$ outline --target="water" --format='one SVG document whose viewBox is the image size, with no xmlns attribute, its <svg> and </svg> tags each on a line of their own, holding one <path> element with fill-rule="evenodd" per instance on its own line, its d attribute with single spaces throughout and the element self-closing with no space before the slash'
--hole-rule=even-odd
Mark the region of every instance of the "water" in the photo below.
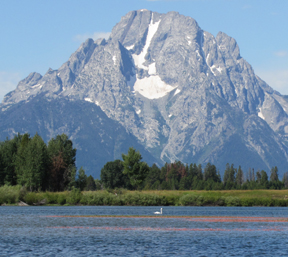
<svg viewBox="0 0 288 257">
<path fill-rule="evenodd" d="M 279 220 L 280 217 L 288 218 L 288 208 L 239 207 L 163 207 L 163 215 L 158 218 L 112 218 L 80 217 L 84 215 L 153 215 L 153 211 L 160 211 L 160 207 L 101 207 L 97 206 L 89 207 L 78 206 L 74 207 L 13 207 L 1 206 L 0 211 L 0 256 L 210 256 L 288 256 L 288 220 Z M 196 218 L 165 218 L 166 215 L 185 216 L 218 216 L 218 218 L 210 219 L 206 217 Z M 76 217 L 59 217 L 66 215 L 80 215 Z"/>
</svg>

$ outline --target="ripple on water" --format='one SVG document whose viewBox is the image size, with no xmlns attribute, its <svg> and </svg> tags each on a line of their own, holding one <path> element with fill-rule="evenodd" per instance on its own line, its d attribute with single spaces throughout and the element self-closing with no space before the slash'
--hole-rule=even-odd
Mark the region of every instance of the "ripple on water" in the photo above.
<svg viewBox="0 0 288 257">
<path fill-rule="evenodd" d="M 286 217 L 287 208 L 249 208 L 197 207 L 164 207 L 164 215 L 189 216 L 194 218 L 144 218 L 89 218 L 80 216 L 87 215 L 152 215 L 156 208 L 152 207 L 0 207 L 0 242 L 1 256 L 29 256 L 33 255 L 50 256 L 158 256 L 247 256 L 255 255 L 268 256 L 287 256 L 288 223 L 283 221 Z M 56 216 L 79 215 L 78 218 Z M 201 218 L 194 216 L 211 216 Z"/>
</svg>

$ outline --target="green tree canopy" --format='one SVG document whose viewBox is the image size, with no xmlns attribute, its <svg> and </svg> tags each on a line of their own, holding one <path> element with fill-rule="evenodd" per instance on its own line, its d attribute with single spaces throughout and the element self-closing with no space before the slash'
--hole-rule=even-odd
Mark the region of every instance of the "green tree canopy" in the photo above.
<svg viewBox="0 0 288 257">
<path fill-rule="evenodd" d="M 239 187 L 243 184 L 244 178 L 244 174 L 241 168 L 241 166 L 239 166 L 236 176 L 235 180 L 238 187 Z"/>
<path fill-rule="evenodd" d="M 27 187 L 31 191 L 47 189 L 45 188 L 48 187 L 47 180 L 47 173 L 50 166 L 50 162 L 47 151 L 47 147 L 42 138 L 36 133 L 34 137 L 31 140 L 28 134 L 24 134 L 17 152 L 17 157 L 15 163 L 16 172 L 17 172 L 18 183 L 22 185 Z"/>
<path fill-rule="evenodd" d="M 80 189 L 82 192 L 86 186 L 87 180 L 87 175 L 85 173 L 85 169 L 84 171 L 83 167 L 79 167 L 81 168 L 79 169 L 77 178 L 76 183 L 76 187 Z"/>
<path fill-rule="evenodd" d="M 51 192 L 52 191 L 62 191 L 66 189 L 70 189 L 74 186 L 75 182 L 76 168 L 75 164 L 76 158 L 76 150 L 73 146 L 72 141 L 68 139 L 68 136 L 64 134 L 60 135 L 57 135 L 55 139 L 53 137 L 48 143 L 48 153 L 51 160 L 51 167 L 49 177 L 50 184 L 49 182 Z"/>
<path fill-rule="evenodd" d="M 130 184 L 128 175 L 123 173 L 124 166 L 121 160 L 114 160 L 116 161 L 107 162 L 101 170 L 100 178 L 105 188 L 111 188 L 109 189 L 119 188 L 126 187 L 124 188 L 129 188 L 129 184 Z"/>
<path fill-rule="evenodd" d="M 261 176 L 260 182 L 261 186 L 263 186 L 264 188 L 268 188 L 268 177 L 267 173 L 263 170 L 261 170 L 261 174 L 260 172 Z"/>
<path fill-rule="evenodd" d="M 207 164 L 204 170 L 204 180 L 206 181 L 211 180 L 215 182 L 221 182 L 221 179 L 217 173 L 216 167 L 215 165 L 211 165 L 211 163 L 207 163 Z"/>
<path fill-rule="evenodd" d="M 270 176 L 270 181 L 273 182 L 277 182 L 279 181 L 278 174 L 278 170 L 277 166 L 273 167 L 272 166 L 270 173 L 271 173 Z"/>
<path fill-rule="evenodd" d="M 1 143 L 0 148 L 0 153 L 2 160 L 2 171 L 0 171 L 0 186 L 4 184 L 11 185 L 16 185 L 17 183 L 17 176 L 15 168 L 15 160 L 17 155 L 17 151 L 21 141 L 22 137 L 22 135 L 18 134 L 19 135 L 15 135 L 13 139 L 9 140 L 8 141 L 8 137 L 4 142 Z"/>
<path fill-rule="evenodd" d="M 91 175 L 87 177 L 85 190 L 88 191 L 95 191 L 97 189 L 96 184 L 94 179 Z"/>
<path fill-rule="evenodd" d="M 137 151 L 132 147 L 130 147 L 127 154 L 128 155 L 122 154 L 123 161 L 123 165 L 124 169 L 123 170 L 123 174 L 127 174 L 129 178 L 131 185 L 136 189 L 140 188 L 140 187 L 143 183 L 149 171 L 149 167 L 145 162 L 141 162 L 142 158 L 142 157 L 139 151 Z"/>
<path fill-rule="evenodd" d="M 161 171 L 157 165 L 155 164 L 153 164 L 149 171 L 145 180 L 146 189 L 159 189 L 160 187 L 160 177 Z"/>
</svg>

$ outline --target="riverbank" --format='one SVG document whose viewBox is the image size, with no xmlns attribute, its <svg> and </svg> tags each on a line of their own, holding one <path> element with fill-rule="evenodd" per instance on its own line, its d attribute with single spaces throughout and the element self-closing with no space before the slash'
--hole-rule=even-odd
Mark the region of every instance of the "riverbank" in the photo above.
<svg viewBox="0 0 288 257">
<path fill-rule="evenodd" d="M 113 190 L 85 191 L 81 192 L 76 189 L 71 191 L 59 192 L 29 192 L 18 186 L 12 187 L 4 186 L 0 188 L 0 205 L 18 205 L 20 200 L 29 205 L 94 205 L 131 206 L 288 206 L 288 190 L 236 190 L 214 191 L 173 191 L 167 190 L 157 191 L 130 191 L 122 189 Z"/>
</svg>

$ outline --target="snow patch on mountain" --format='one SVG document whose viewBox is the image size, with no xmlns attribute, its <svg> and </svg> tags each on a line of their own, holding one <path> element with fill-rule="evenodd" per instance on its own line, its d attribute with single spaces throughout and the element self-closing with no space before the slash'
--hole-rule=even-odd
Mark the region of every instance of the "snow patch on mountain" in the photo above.
<svg viewBox="0 0 288 257">
<path fill-rule="evenodd" d="M 116 60 L 117 60 L 116 56 L 112 56 L 114 57 L 112 58 L 114 63 L 115 66 L 116 64 Z"/>
<path fill-rule="evenodd" d="M 93 104 L 93 100 L 90 98 L 84 98 L 84 100 L 88 102 L 92 102 Z"/>
<path fill-rule="evenodd" d="M 148 74 L 151 75 L 156 75 L 156 66 L 155 62 L 151 64 L 150 64 L 148 68 Z"/>
<path fill-rule="evenodd" d="M 128 50 L 130 50 L 134 48 L 134 44 L 132 45 L 131 45 L 125 48 Z"/>
<path fill-rule="evenodd" d="M 146 77 L 142 79 L 137 78 L 135 83 L 134 86 L 134 90 L 139 93 L 145 97 L 149 99 L 156 99 L 160 98 L 164 96 L 171 91 L 176 88 L 163 82 L 160 77 L 155 75 L 155 76 Z"/>
<path fill-rule="evenodd" d="M 174 96 L 181 92 L 182 91 L 177 88 L 174 94 Z"/>
<path fill-rule="evenodd" d="M 42 88 L 42 85 L 41 84 L 37 84 L 33 86 L 30 88 L 35 88 L 39 87 Z"/>
<path fill-rule="evenodd" d="M 211 72 L 216 76 L 217 75 L 214 70 L 216 69 L 221 75 L 223 69 L 219 66 L 220 67 L 217 67 L 214 65 L 210 67 Z"/>
<path fill-rule="evenodd" d="M 146 40 L 145 45 L 142 51 L 139 55 L 133 54 L 132 56 L 134 60 L 135 66 L 142 69 L 148 70 L 148 67 L 147 67 L 143 65 L 145 62 L 145 57 L 147 53 L 149 47 L 151 43 L 151 41 L 156 32 L 157 32 L 159 24 L 160 24 L 161 20 L 155 23 L 153 23 L 153 14 L 148 28 L 148 32 Z"/>
<path fill-rule="evenodd" d="M 130 81 L 127 81 L 127 85 L 134 88 L 134 91 L 149 99 L 155 99 L 160 98 L 164 96 L 168 93 L 176 88 L 172 86 L 167 84 L 163 81 L 162 81 L 160 77 L 155 74 L 157 74 L 156 67 L 156 63 L 154 62 L 146 67 L 144 64 L 146 61 L 145 56 L 146 56 L 152 40 L 158 29 L 161 19 L 157 22 L 153 23 L 153 14 L 148 28 L 148 32 L 145 44 L 140 54 L 138 55 L 134 54 L 132 55 L 134 62 L 135 66 L 141 69 L 147 70 L 150 77 L 146 77 L 140 80 L 137 75 L 130 77 Z M 129 50 L 135 46 L 133 45 L 125 48 Z"/>
<path fill-rule="evenodd" d="M 98 106 L 99 106 L 99 102 L 97 101 L 94 102 L 91 98 L 84 98 L 85 101 L 93 103 L 97 105 Z"/>
<path fill-rule="evenodd" d="M 258 117 L 259 117 L 264 120 L 265 120 L 265 118 L 262 112 L 261 108 L 259 108 Z"/>
</svg>

